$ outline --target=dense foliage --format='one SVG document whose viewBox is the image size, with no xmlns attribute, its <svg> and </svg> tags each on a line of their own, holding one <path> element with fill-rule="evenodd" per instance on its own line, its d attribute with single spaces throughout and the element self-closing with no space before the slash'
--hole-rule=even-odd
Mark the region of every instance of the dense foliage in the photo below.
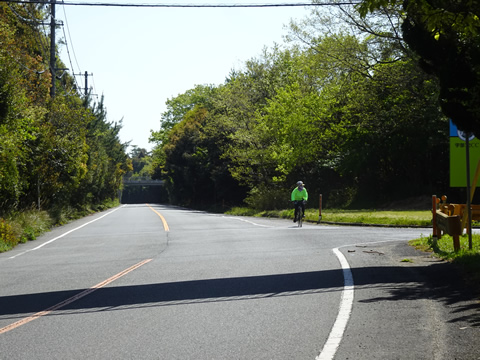
<svg viewBox="0 0 480 360">
<path fill-rule="evenodd" d="M 221 86 L 198 86 L 166 102 L 168 110 L 163 114 L 160 131 L 152 133 L 151 141 L 155 143 L 152 164 L 153 177 L 166 179 L 171 202 L 192 206 L 231 205 L 245 200 L 248 205 L 261 209 L 288 207 L 289 194 L 298 179 L 306 183 L 315 207 L 320 192 L 327 206 L 377 206 L 388 201 L 443 192 L 447 188 L 448 162 L 448 123 L 440 108 L 438 97 L 441 89 L 437 78 L 425 72 L 418 64 L 417 57 L 404 42 L 401 33 L 402 14 L 395 7 L 383 8 L 372 15 L 363 17 L 351 6 L 340 6 L 330 16 L 316 11 L 301 23 L 291 25 L 290 42 L 264 51 L 262 55 L 245 63 L 243 69 L 233 71 Z"/>
<path fill-rule="evenodd" d="M 8 218 L 27 209 L 39 208 L 58 213 L 61 209 L 87 207 L 117 198 L 123 175 L 131 166 L 125 152 L 127 144 L 122 144 L 119 139 L 121 124 L 108 122 L 102 98 L 97 104 L 82 97 L 74 90 L 74 79 L 66 73 L 59 71 L 56 77 L 56 97 L 50 97 L 51 77 L 49 66 L 48 34 L 44 32 L 43 22 L 48 20 L 48 5 L 24 2 L 15 4 L 2 2 L 0 6 L 0 196 L 0 217 Z M 56 69 L 66 68 L 61 61 L 57 60 Z"/>
<path fill-rule="evenodd" d="M 434 1 L 422 0 L 363 0 L 359 8 L 360 13 L 364 16 L 386 7 L 398 7 L 405 16 L 402 27 L 405 42 L 418 54 L 422 68 L 429 73 L 433 74 L 438 78 L 440 86 L 440 104 L 444 113 L 462 130 L 475 133 L 478 138 L 480 134 L 480 3 L 476 1 L 466 1 L 438 0 Z"/>
</svg>

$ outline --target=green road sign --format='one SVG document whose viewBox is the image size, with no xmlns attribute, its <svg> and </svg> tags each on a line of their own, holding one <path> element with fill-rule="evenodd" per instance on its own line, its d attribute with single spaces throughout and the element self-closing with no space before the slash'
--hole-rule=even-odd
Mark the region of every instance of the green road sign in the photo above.
<svg viewBox="0 0 480 360">
<path fill-rule="evenodd" d="M 458 130 L 450 119 L 450 187 L 467 187 L 466 175 L 467 173 L 466 162 L 466 142 L 465 133 Z M 470 174 L 471 186 L 476 186 L 472 183 L 478 163 L 480 159 L 480 140 L 470 135 L 469 142 Z M 480 186 L 480 177 L 477 182 L 476 187 Z"/>
</svg>

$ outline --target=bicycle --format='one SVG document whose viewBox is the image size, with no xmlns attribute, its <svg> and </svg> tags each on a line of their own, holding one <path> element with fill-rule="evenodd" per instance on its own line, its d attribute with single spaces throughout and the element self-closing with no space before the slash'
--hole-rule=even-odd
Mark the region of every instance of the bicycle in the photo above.
<svg viewBox="0 0 480 360">
<path fill-rule="evenodd" d="M 295 210 L 294 215 L 295 220 L 297 223 L 298 227 L 302 227 L 303 219 L 304 218 L 303 205 L 304 200 L 299 200 L 301 201 L 294 201 Z"/>
</svg>

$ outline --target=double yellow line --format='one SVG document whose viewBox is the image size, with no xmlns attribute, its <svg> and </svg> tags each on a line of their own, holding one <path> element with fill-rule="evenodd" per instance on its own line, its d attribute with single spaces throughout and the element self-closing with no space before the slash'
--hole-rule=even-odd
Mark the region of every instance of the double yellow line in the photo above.
<svg viewBox="0 0 480 360">
<path fill-rule="evenodd" d="M 148 204 L 146 204 L 149 208 L 159 216 L 163 224 L 164 230 L 167 232 L 169 232 L 169 227 L 167 222 L 166 221 L 166 220 L 161 214 Z"/>
</svg>

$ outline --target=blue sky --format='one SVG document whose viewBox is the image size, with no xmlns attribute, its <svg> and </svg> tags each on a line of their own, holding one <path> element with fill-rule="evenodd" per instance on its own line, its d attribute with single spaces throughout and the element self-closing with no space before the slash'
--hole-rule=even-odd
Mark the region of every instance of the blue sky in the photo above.
<svg viewBox="0 0 480 360">
<path fill-rule="evenodd" d="M 151 130 L 159 130 L 162 113 L 166 110 L 165 101 L 200 84 L 222 84 L 232 69 L 241 69 L 246 61 L 260 55 L 264 47 L 271 48 L 275 43 L 283 44 L 283 36 L 289 32 L 285 27 L 293 19 L 299 20 L 307 16 L 311 10 L 304 7 L 240 8 L 164 8 L 110 7 L 86 6 L 63 6 L 59 3 L 56 8 L 57 19 L 64 22 L 64 29 L 57 29 L 57 38 L 63 38 L 65 31 L 70 57 L 65 46 L 61 47 L 61 58 L 68 68 L 73 68 L 76 74 L 87 72 L 94 75 L 88 77 L 89 86 L 93 86 L 96 94 L 105 96 L 108 121 L 124 120 L 120 136 L 121 140 L 151 151 L 152 145 L 147 142 Z M 222 4 L 283 3 L 277 0 L 255 1 L 182 0 L 174 3 L 193 4 Z M 134 3 L 134 1 L 114 0 L 104 0 L 108 3 Z M 84 87 L 84 77 L 76 77 L 80 86 Z M 163 3 L 157 0 L 147 1 L 141 3 Z M 306 3 L 299 0 L 293 0 L 288 3 Z"/>
</svg>

